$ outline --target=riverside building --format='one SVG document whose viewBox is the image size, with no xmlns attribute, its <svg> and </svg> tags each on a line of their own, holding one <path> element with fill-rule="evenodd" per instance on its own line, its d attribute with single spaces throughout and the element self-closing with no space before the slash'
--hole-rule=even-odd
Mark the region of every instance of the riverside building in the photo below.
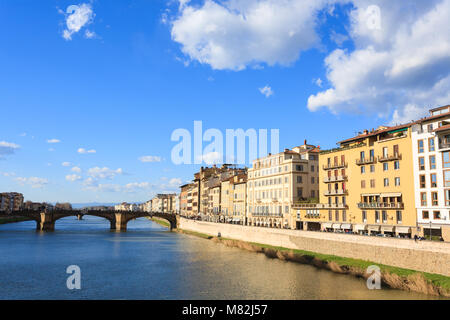
<svg viewBox="0 0 450 320">
<path fill-rule="evenodd" d="M 352 138 L 340 141 L 338 148 L 322 151 L 319 156 L 320 174 L 320 202 L 316 204 L 307 204 L 299 205 L 297 214 L 302 221 L 302 228 L 306 230 L 319 231 L 350 232 L 364 234 L 382 234 L 394 236 L 410 237 L 417 232 L 414 202 L 414 189 L 411 130 L 412 123 L 393 127 L 381 126 L 375 130 L 367 130 Z"/>
<path fill-rule="evenodd" d="M 248 171 L 247 194 L 247 225 L 254 226 L 260 226 L 280 228 L 295 228 L 297 225 L 297 217 L 293 209 L 298 202 L 317 202 L 319 194 L 319 185 L 318 181 L 319 175 L 318 160 L 319 148 L 313 145 L 308 145 L 306 141 L 303 145 L 274 155 L 270 154 L 266 157 L 254 160 L 252 166 Z"/>
<path fill-rule="evenodd" d="M 422 236 L 430 236 L 438 238 L 442 237 L 446 241 L 450 241 L 450 219 L 449 215 L 450 205 L 450 105 L 432 109 L 428 117 L 419 120 L 412 126 L 412 146 L 414 173 L 415 201 L 415 205 L 417 209 L 417 218 L 419 234 Z"/>
</svg>

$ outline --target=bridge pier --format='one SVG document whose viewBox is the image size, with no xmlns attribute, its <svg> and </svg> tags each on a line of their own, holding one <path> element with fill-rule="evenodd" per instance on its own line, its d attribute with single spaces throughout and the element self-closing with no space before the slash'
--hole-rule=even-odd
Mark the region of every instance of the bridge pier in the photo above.
<svg viewBox="0 0 450 320">
<path fill-rule="evenodd" d="M 83 220 L 83 216 L 84 215 L 80 214 L 78 216 L 77 214 L 77 218 L 79 221 Z"/>
<path fill-rule="evenodd" d="M 113 230 L 120 231 L 126 231 L 127 229 L 127 222 L 125 214 L 121 213 L 116 213 L 115 216 L 115 229 Z"/>
<path fill-rule="evenodd" d="M 42 212 L 40 215 L 40 220 L 41 221 L 37 222 L 37 230 L 42 231 L 54 231 L 55 229 L 55 222 L 52 215 L 46 212 Z"/>
</svg>

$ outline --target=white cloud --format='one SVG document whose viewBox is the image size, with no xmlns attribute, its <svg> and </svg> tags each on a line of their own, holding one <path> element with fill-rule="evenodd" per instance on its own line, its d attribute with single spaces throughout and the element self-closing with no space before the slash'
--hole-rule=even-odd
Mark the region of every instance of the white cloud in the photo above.
<svg viewBox="0 0 450 320">
<path fill-rule="evenodd" d="M 63 32 L 63 38 L 67 40 L 72 40 L 72 35 L 78 32 L 85 26 L 91 23 L 95 16 L 94 12 L 93 12 L 91 4 L 85 3 L 78 5 L 71 5 L 67 7 L 65 15 L 66 17 L 66 28 Z"/>
<path fill-rule="evenodd" d="M 130 192 L 130 193 L 139 191 L 144 190 L 150 187 L 150 184 L 147 182 L 143 182 L 137 183 L 139 182 L 135 182 L 133 183 L 129 183 L 124 186 L 123 189 L 124 192 Z"/>
<path fill-rule="evenodd" d="M 77 151 L 78 153 L 83 154 L 92 154 L 96 153 L 96 150 L 93 149 L 87 150 L 84 148 L 79 148 Z"/>
<path fill-rule="evenodd" d="M 265 87 L 261 88 L 259 88 L 260 93 L 266 96 L 266 98 L 268 98 L 275 93 L 273 92 L 272 88 L 270 86 L 266 85 Z"/>
<path fill-rule="evenodd" d="M 316 11 L 322 7 L 326 0 L 244 0 L 223 1 L 219 3 L 211 0 L 205 0 L 202 6 L 189 5 L 187 1 L 180 2 L 179 14 L 172 22 L 171 36 L 173 40 L 181 44 L 181 49 L 186 56 L 203 64 L 208 64 L 214 69 L 221 69 L 242 70 L 249 66 L 265 63 L 271 66 L 276 64 L 289 65 L 298 59 L 300 52 L 315 46 L 319 43 L 319 39 L 315 32 L 316 24 Z"/>
<path fill-rule="evenodd" d="M 210 152 L 198 157 L 197 157 L 199 161 L 202 161 L 209 165 L 222 163 L 223 161 L 223 156 L 218 152 Z"/>
<path fill-rule="evenodd" d="M 95 179 L 112 179 L 117 175 L 122 175 L 124 171 L 120 168 L 113 170 L 106 167 L 101 168 L 99 167 L 89 168 L 87 174 L 91 177 Z"/>
<path fill-rule="evenodd" d="M 140 161 L 144 163 L 155 162 L 161 162 L 161 157 L 157 156 L 143 156 L 139 158 L 139 162 Z"/>
<path fill-rule="evenodd" d="M 66 175 L 66 180 L 69 181 L 73 182 L 76 181 L 81 180 L 82 178 L 81 176 L 74 174 L 70 175 Z"/>
<path fill-rule="evenodd" d="M 31 186 L 33 188 L 41 188 L 48 184 L 48 180 L 44 178 L 34 177 L 27 177 L 29 178 L 23 177 L 18 177 L 14 179 L 19 183 L 19 184 L 24 185 L 26 184 Z"/>
<path fill-rule="evenodd" d="M 65 167 L 68 167 L 72 165 L 70 162 L 63 162 L 61 165 Z"/>
<path fill-rule="evenodd" d="M 80 168 L 76 166 L 72 168 L 71 171 L 73 172 L 80 173 L 82 171 L 81 168 Z"/>
<path fill-rule="evenodd" d="M 49 139 L 48 138 L 47 143 L 52 144 L 58 143 L 62 142 L 58 139 Z"/>
<path fill-rule="evenodd" d="M 308 100 L 308 107 L 312 112 L 324 107 L 334 113 L 349 112 L 357 112 L 387 117 L 393 113 L 393 122 L 415 119 L 424 114 L 427 108 L 448 104 L 450 96 L 450 26 L 448 19 L 450 12 L 450 0 L 413 1 L 361 0 L 353 0 L 355 8 L 351 13 L 350 36 L 354 43 L 355 51 L 336 49 L 324 59 L 327 70 L 327 79 L 331 87 L 310 96 Z M 367 18 L 369 5 L 379 5 L 381 16 L 380 28 L 371 28 Z"/>
<path fill-rule="evenodd" d="M 89 30 L 86 30 L 85 33 L 85 38 L 90 39 L 92 39 L 96 37 L 97 36 L 96 33 Z"/>
<path fill-rule="evenodd" d="M 11 177 L 17 175 L 13 172 L 0 172 L 0 175 L 2 175 L 6 177 Z"/>
<path fill-rule="evenodd" d="M 314 82 L 318 87 L 322 87 L 323 81 L 322 82 L 321 78 L 317 78 Z"/>
<path fill-rule="evenodd" d="M 0 159 L 5 155 L 15 154 L 14 153 L 15 151 L 20 148 L 20 146 L 14 143 L 4 141 L 0 141 Z"/>
</svg>

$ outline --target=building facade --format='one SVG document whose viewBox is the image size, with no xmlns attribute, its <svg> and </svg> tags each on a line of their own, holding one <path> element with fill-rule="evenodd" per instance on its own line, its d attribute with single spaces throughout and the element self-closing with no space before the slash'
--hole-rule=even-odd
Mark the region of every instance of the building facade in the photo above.
<svg viewBox="0 0 450 320">
<path fill-rule="evenodd" d="M 304 145 L 291 149 L 293 150 L 286 149 L 281 153 L 264 157 L 253 161 L 252 168 L 248 171 L 247 194 L 247 224 L 253 226 L 260 226 L 282 228 L 295 228 L 297 224 L 297 219 L 294 208 L 296 203 L 307 201 L 317 202 L 319 193 L 319 185 L 318 180 L 319 176 L 318 161 L 319 148 L 313 145 L 308 145 L 305 140 Z"/>
<path fill-rule="evenodd" d="M 8 212 L 17 211 L 21 210 L 24 206 L 24 199 L 23 194 L 15 192 L 8 192 L 3 193 L 0 193 L 0 211 Z"/>
<path fill-rule="evenodd" d="M 401 126 L 389 127 L 382 126 L 371 131 L 366 130 L 355 137 L 339 142 L 339 147 L 335 149 L 322 151 L 319 156 L 320 174 L 320 202 L 315 205 L 301 204 L 297 209 L 297 215 L 301 217 L 303 230 L 348 232 L 364 234 L 384 234 L 394 236 L 410 237 L 417 232 L 414 195 L 411 124 Z"/>
<path fill-rule="evenodd" d="M 430 115 L 417 121 L 412 127 L 412 146 L 414 173 L 415 201 L 415 205 L 417 209 L 417 219 L 420 236 L 443 237 L 444 240 L 450 241 L 450 218 L 449 214 L 450 208 L 450 105 L 430 110 Z"/>
</svg>

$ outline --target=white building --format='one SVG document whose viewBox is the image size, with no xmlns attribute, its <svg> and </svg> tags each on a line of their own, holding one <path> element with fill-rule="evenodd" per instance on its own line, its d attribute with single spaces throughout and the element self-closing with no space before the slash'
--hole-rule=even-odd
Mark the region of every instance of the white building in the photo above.
<svg viewBox="0 0 450 320">
<path fill-rule="evenodd" d="M 441 236 L 448 242 L 450 239 L 450 221 L 449 217 L 450 205 L 450 106 L 445 106 L 430 110 L 430 116 L 418 120 L 412 127 L 412 143 L 414 172 L 415 196 L 415 204 L 417 211 L 417 222 L 420 229 L 420 234 L 426 235 Z"/>
</svg>

